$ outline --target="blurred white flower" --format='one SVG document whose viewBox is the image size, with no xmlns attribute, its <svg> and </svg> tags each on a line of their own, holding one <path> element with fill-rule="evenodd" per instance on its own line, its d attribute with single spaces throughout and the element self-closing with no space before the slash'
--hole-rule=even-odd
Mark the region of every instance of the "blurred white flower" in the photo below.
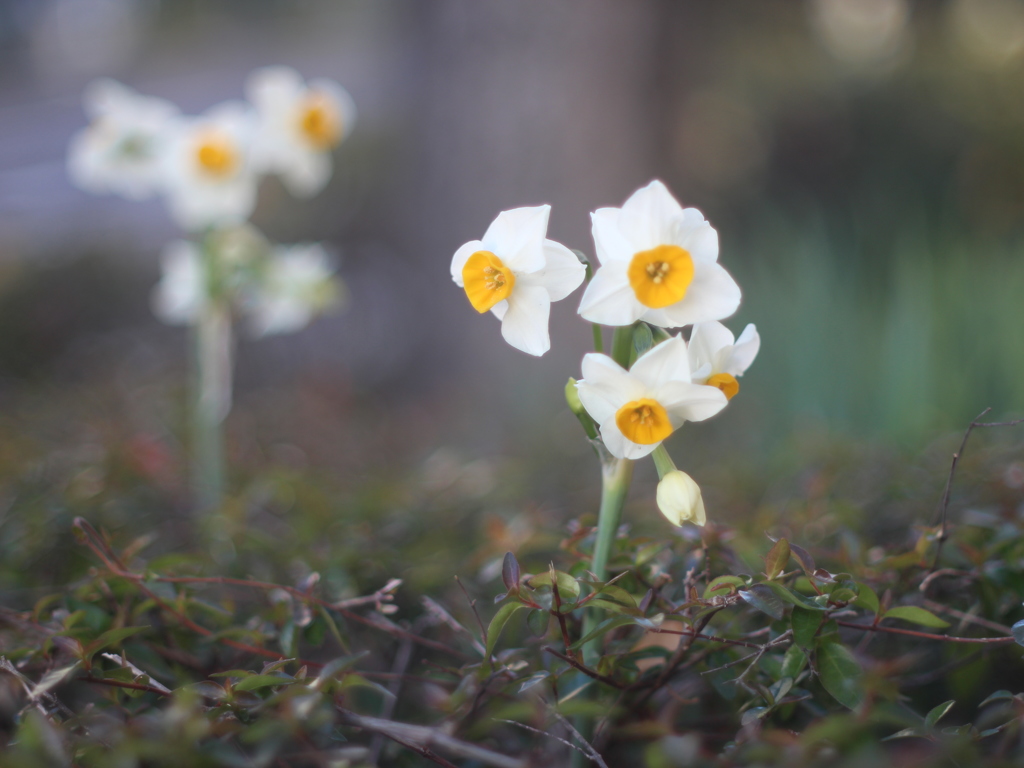
<svg viewBox="0 0 1024 768">
<path fill-rule="evenodd" d="M 617 458 L 638 459 L 649 454 L 676 429 L 686 421 L 703 421 L 725 408 L 728 399 L 718 388 L 692 383 L 686 345 L 681 336 L 675 336 L 657 345 L 637 359 L 628 372 L 606 355 L 595 353 L 586 354 L 582 364 L 583 378 L 576 385 L 583 406 L 599 426 L 602 440 L 610 453 Z"/>
<path fill-rule="evenodd" d="M 678 327 L 704 321 L 722 319 L 736 311 L 740 301 L 740 289 L 731 276 L 718 263 L 718 235 L 695 208 L 683 209 L 660 181 L 652 181 L 649 185 L 635 192 L 621 208 L 602 208 L 592 214 L 592 230 L 600 266 L 585 291 L 578 312 L 588 321 L 612 326 L 625 326 L 641 320 L 660 327 Z"/>
<path fill-rule="evenodd" d="M 586 270 L 577 257 L 566 246 L 545 238 L 550 210 L 550 205 L 514 209 L 500 213 L 488 228 L 482 239 L 464 244 L 454 254 L 451 264 L 452 279 L 458 286 L 463 287 L 472 306 L 480 313 L 490 311 L 502 321 L 502 336 L 512 346 L 534 356 L 543 355 L 550 347 L 548 324 L 551 302 L 565 298 L 583 282 Z"/>
<path fill-rule="evenodd" d="M 186 240 L 172 241 L 165 247 L 161 256 L 162 276 L 152 295 L 152 308 L 156 316 L 163 322 L 174 325 L 195 323 L 208 297 L 202 256 L 199 246 Z"/>
<path fill-rule="evenodd" d="M 656 499 L 659 509 L 666 518 L 675 525 L 681 526 L 683 522 L 689 521 L 699 526 L 704 526 L 706 522 L 706 514 L 701 492 L 699 487 L 689 475 L 679 470 L 674 470 L 665 474 L 657 486 Z"/>
<path fill-rule="evenodd" d="M 100 79 L 88 84 L 83 95 L 84 108 L 91 122 L 73 137 L 68 149 L 67 168 L 72 182 L 81 189 L 94 193 L 115 193 L 130 199 L 144 199 L 157 192 L 162 180 L 164 156 L 168 141 L 178 117 L 178 110 L 173 104 L 162 99 L 140 95 L 131 89 L 111 79 Z"/>
<path fill-rule="evenodd" d="M 716 320 L 694 325 L 688 347 L 689 360 L 694 382 L 717 387 L 731 400 L 738 392 L 740 388 L 737 378 L 742 375 L 751 364 L 759 351 L 760 338 L 755 326 L 749 323 L 736 340 L 731 331 Z"/>
<path fill-rule="evenodd" d="M 338 299 L 339 285 L 334 277 L 334 270 L 327 252 L 319 243 L 278 246 L 268 261 L 261 280 L 244 307 L 254 334 L 263 335 L 294 332 L 306 326 L 314 315 L 324 310 Z"/>
<path fill-rule="evenodd" d="M 202 116 L 181 121 L 171 140 L 165 165 L 166 183 L 165 190 L 172 215 L 183 228 L 194 231 L 210 227 L 242 222 L 251 214 L 256 202 L 257 180 L 250 154 L 255 118 L 250 108 L 239 102 L 226 102 L 210 109 Z"/>
<path fill-rule="evenodd" d="M 333 166 L 331 152 L 352 129 L 356 117 L 355 105 L 346 90 L 332 80 L 318 79 L 305 83 L 299 73 L 289 67 L 266 67 L 251 73 L 246 84 L 246 95 L 256 108 L 258 122 L 253 144 L 253 160 L 260 172 L 278 173 L 291 193 L 297 196 L 310 196 L 320 191 L 330 178 Z"/>
</svg>

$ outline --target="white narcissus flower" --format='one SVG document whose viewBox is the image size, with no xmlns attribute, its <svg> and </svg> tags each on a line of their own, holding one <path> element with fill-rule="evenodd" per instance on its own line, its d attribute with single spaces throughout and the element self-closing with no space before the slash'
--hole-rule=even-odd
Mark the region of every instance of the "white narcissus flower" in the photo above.
<svg viewBox="0 0 1024 768">
<path fill-rule="evenodd" d="M 93 193 L 114 193 L 130 199 L 144 199 L 154 194 L 160 186 L 163 178 L 163 156 L 166 150 L 168 137 L 178 116 L 178 109 L 171 103 L 162 99 L 140 95 L 131 89 L 111 79 L 100 79 L 89 84 L 83 95 L 84 109 L 92 122 L 74 136 L 69 146 L 67 162 L 69 177 L 76 186 Z"/>
<path fill-rule="evenodd" d="M 250 146 L 255 119 L 250 109 L 240 102 L 228 102 L 213 107 L 201 116 L 183 121 L 175 132 L 167 154 L 166 169 L 166 192 L 171 213 L 182 227 L 194 231 L 209 227 L 241 223 L 252 213 L 256 201 L 257 179 L 250 157 Z"/>
<path fill-rule="evenodd" d="M 619 459 L 639 459 L 653 452 L 657 446 L 685 421 L 701 421 L 714 415 L 725 407 L 728 398 L 717 388 L 692 383 L 686 345 L 681 336 L 675 336 L 657 345 L 637 359 L 628 372 L 606 355 L 595 353 L 585 355 L 582 365 L 583 378 L 576 384 L 582 405 L 599 426 L 602 440 L 610 453 Z"/>
<path fill-rule="evenodd" d="M 315 314 L 325 309 L 338 298 L 339 286 L 334 277 L 334 270 L 327 252 L 319 243 L 277 247 L 268 261 L 261 281 L 246 309 L 253 332 L 259 336 L 297 331 L 307 325 Z"/>
<path fill-rule="evenodd" d="M 700 488 L 688 474 L 679 470 L 674 470 L 665 474 L 657 486 L 656 499 L 659 509 L 667 519 L 675 525 L 680 526 L 687 520 L 701 527 L 706 524 L 706 514 Z"/>
<path fill-rule="evenodd" d="M 353 129 L 356 113 L 354 102 L 345 89 L 331 80 L 319 79 L 305 83 L 299 73 L 288 67 L 267 67 L 251 72 L 246 84 L 246 94 L 256 108 L 258 119 L 253 145 L 253 161 L 261 172 L 278 173 L 291 193 L 297 196 L 310 196 L 320 191 L 329 179 L 333 168 L 331 152 Z"/>
<path fill-rule="evenodd" d="M 720 322 L 712 321 L 694 325 L 688 347 L 689 359 L 694 381 L 719 388 L 730 400 L 738 393 L 740 388 L 737 378 L 743 374 L 751 364 L 759 351 L 760 338 L 755 326 L 748 323 L 738 339 L 734 338 L 733 333 Z"/>
<path fill-rule="evenodd" d="M 695 208 L 683 209 L 660 181 L 652 181 L 649 185 L 635 192 L 621 208 L 602 208 L 592 214 L 592 231 L 600 266 L 584 293 L 578 313 L 591 322 L 613 326 L 625 326 L 641 320 L 656 326 L 670 328 L 724 318 L 735 313 L 742 293 L 733 279 L 718 263 L 718 235 Z"/>
<path fill-rule="evenodd" d="M 551 302 L 565 298 L 583 282 L 586 270 L 574 253 L 564 246 L 545 237 L 550 210 L 550 205 L 514 209 L 500 213 L 488 228 L 482 239 L 466 243 L 457 250 L 451 262 L 451 274 L 454 282 L 464 289 L 471 304 L 480 313 L 490 311 L 502 321 L 502 336 L 512 346 L 534 356 L 543 355 L 550 347 L 548 324 Z"/>
<path fill-rule="evenodd" d="M 205 273 L 202 256 L 198 246 L 188 241 L 173 241 L 166 246 L 161 256 L 162 277 L 152 293 L 152 307 L 155 315 L 163 322 L 174 325 L 195 323 L 208 298 Z"/>
</svg>

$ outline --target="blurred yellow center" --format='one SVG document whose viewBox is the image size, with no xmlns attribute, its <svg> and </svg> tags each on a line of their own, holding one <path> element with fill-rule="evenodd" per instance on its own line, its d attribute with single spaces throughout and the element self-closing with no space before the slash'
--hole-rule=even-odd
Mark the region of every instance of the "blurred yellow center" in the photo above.
<svg viewBox="0 0 1024 768">
<path fill-rule="evenodd" d="M 705 383 L 706 385 L 715 387 L 721 390 L 726 396 L 730 400 L 739 392 L 740 386 L 736 378 L 729 374 L 725 373 L 719 373 L 709 377 Z"/>
<path fill-rule="evenodd" d="M 485 313 L 510 295 L 516 279 L 513 274 L 496 255 L 488 251 L 477 251 L 470 256 L 462 270 L 462 275 L 465 291 L 473 307 L 480 313 Z"/>
<path fill-rule="evenodd" d="M 662 405 L 653 399 L 644 398 L 627 403 L 618 410 L 615 417 L 617 426 L 626 438 L 635 443 L 646 445 L 658 443 L 667 438 L 673 430 L 666 411 Z"/>
<path fill-rule="evenodd" d="M 679 302 L 685 295 L 694 275 L 694 267 L 692 259 L 688 251 L 676 245 L 661 245 L 652 249 L 639 252 L 634 255 L 628 269 L 628 278 L 638 301 L 649 308 L 663 308 Z"/>
<path fill-rule="evenodd" d="M 238 154 L 230 138 L 221 132 L 212 131 L 203 135 L 196 146 L 196 160 L 201 170 L 210 176 L 219 177 L 224 177 L 232 174 L 238 165 Z"/>
<path fill-rule="evenodd" d="M 341 119 L 333 105 L 322 94 L 310 93 L 304 100 L 299 113 L 299 124 L 302 135 L 317 149 L 328 149 L 337 144 L 341 137 L 342 131 Z"/>
</svg>

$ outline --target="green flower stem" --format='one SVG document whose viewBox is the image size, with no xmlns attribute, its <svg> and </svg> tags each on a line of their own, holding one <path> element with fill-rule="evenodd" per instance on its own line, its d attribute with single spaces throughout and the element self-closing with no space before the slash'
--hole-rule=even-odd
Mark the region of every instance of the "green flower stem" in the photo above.
<svg viewBox="0 0 1024 768">
<path fill-rule="evenodd" d="M 594 344 L 594 351 L 598 353 L 603 353 L 604 350 L 603 345 L 602 327 L 596 323 L 592 323 L 593 338 Z"/>
<path fill-rule="evenodd" d="M 195 327 L 195 359 L 193 461 L 193 475 L 200 511 L 207 512 L 219 509 L 222 500 L 224 481 L 224 456 L 223 421 L 230 407 L 231 389 L 231 325 L 230 314 L 227 307 L 211 302 L 202 312 Z"/>
<path fill-rule="evenodd" d="M 652 455 L 658 473 L 659 479 L 664 478 L 665 475 L 677 469 L 671 457 L 662 443 L 655 450 Z"/>
<path fill-rule="evenodd" d="M 211 229 L 204 237 L 201 246 L 205 294 L 195 327 L 194 346 L 195 375 L 193 389 L 193 477 L 199 510 L 207 513 L 219 509 L 223 500 L 224 478 L 224 453 L 223 422 L 231 406 L 232 386 L 232 331 L 230 302 L 224 295 L 215 241 L 216 231 Z"/>
<path fill-rule="evenodd" d="M 623 326 L 616 328 L 613 336 L 611 356 L 615 361 L 624 368 L 629 368 L 630 356 L 633 350 L 633 326 Z"/>
</svg>

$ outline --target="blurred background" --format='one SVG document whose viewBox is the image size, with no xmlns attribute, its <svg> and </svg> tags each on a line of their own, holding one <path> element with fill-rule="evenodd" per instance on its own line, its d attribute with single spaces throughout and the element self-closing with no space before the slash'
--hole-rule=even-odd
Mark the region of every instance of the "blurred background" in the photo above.
<svg viewBox="0 0 1024 768">
<path fill-rule="evenodd" d="M 435 0 L 0 0 L 0 471 L 4 476 L 0 533 L 9 549 L 38 552 L 26 537 L 42 537 L 85 508 L 109 527 L 157 524 L 170 548 L 192 536 L 174 522 L 187 516 L 187 334 L 157 323 L 149 304 L 163 244 L 180 235 L 161 204 L 86 195 L 67 182 L 67 141 L 86 123 L 80 93 L 93 78 L 107 75 L 194 113 L 241 94 L 247 72 L 268 64 L 290 64 L 307 77 L 330 76 L 350 91 L 360 111 L 356 131 L 339 149 L 330 187 L 311 201 L 294 200 L 275 179 L 264 181 L 254 222 L 275 241 L 322 240 L 335 252 L 351 298 L 346 308 L 294 336 L 239 340 L 236 404 L 227 424 L 234 493 L 227 522 L 279 541 L 291 532 L 311 547 L 394 534 L 418 568 L 452 572 L 425 529 L 467 524 L 494 546 L 473 562 L 481 567 L 535 531 L 594 509 L 597 465 L 561 394 L 589 346 L 591 329 L 575 315 L 579 294 L 553 307 L 551 353 L 536 360 L 505 345 L 495 318 L 478 316 L 449 278 L 449 259 L 459 244 L 479 237 L 500 209 L 552 203 L 550 237 L 592 254 L 588 212 L 617 205 L 654 177 L 664 180 L 683 204 L 700 208 L 721 235 L 721 261 L 745 291 L 732 330 L 756 322 L 764 343 L 727 412 L 672 439 L 671 452 L 704 486 L 709 509 L 752 509 L 796 488 L 811 494 L 826 456 L 859 454 L 883 468 L 895 450 L 917 455 L 938 439 L 944 442 L 919 478 L 933 510 L 955 432 L 986 406 L 1005 417 L 1024 408 L 1024 9 L 1021 0 L 737 0 L 726 4 L 679 0 Z M 654 527 L 653 468 L 642 468 L 635 496 Z"/>
</svg>

